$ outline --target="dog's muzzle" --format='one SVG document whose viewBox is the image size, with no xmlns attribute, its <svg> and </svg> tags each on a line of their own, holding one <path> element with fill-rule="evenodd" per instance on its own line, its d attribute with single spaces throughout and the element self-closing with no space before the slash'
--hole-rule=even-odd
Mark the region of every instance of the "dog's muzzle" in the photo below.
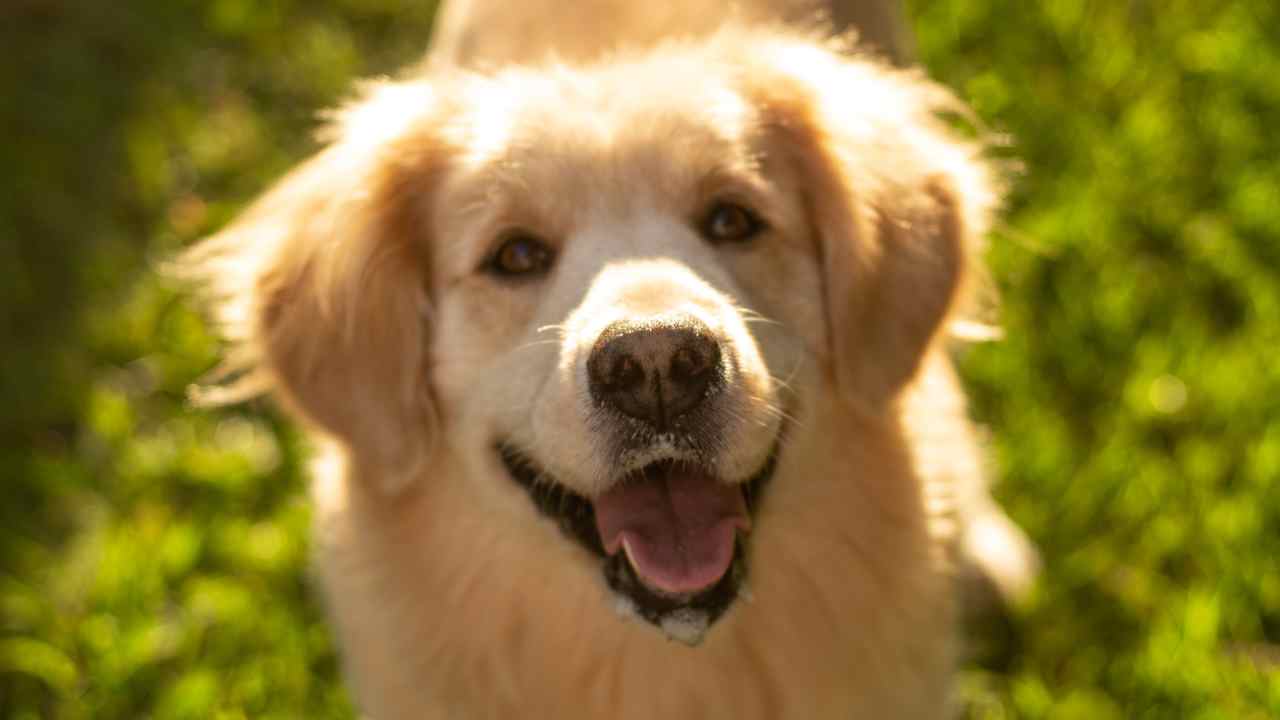
<svg viewBox="0 0 1280 720">
<path fill-rule="evenodd" d="M 749 531 L 750 525 L 740 489 L 724 483 L 694 462 L 661 461 L 646 465 L 640 472 L 632 473 L 595 499 L 594 508 L 601 543 L 610 556 L 622 551 L 639 580 L 651 590 L 669 596 L 696 594 L 714 585 L 727 573 L 733 559 L 736 533 Z M 708 327 L 694 317 L 684 314 L 639 322 L 619 321 L 605 327 L 586 360 L 590 394 L 598 405 L 642 424 L 641 439 L 649 435 L 687 437 L 696 429 L 688 426 L 707 397 L 723 382 L 722 350 Z"/>
<path fill-rule="evenodd" d="M 680 313 L 611 323 L 599 334 L 584 363 L 594 429 L 618 463 L 617 478 L 602 493 L 588 499 L 546 475 L 532 458 L 501 441 L 497 450 L 509 473 L 527 490 L 540 510 L 555 519 L 566 533 L 604 558 L 604 576 L 609 585 L 637 615 L 661 627 L 670 636 L 693 645 L 734 600 L 746 575 L 746 542 L 761 487 L 773 472 L 775 450 L 752 477 L 733 483 L 717 475 L 715 460 L 725 444 L 724 397 L 733 376 L 735 356 L 706 324 L 691 315 Z"/>
</svg>

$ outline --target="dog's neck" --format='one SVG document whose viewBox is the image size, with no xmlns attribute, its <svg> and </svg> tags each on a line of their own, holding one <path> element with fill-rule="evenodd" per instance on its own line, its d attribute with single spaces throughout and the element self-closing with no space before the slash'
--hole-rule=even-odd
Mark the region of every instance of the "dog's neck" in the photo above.
<svg viewBox="0 0 1280 720">
<path fill-rule="evenodd" d="M 782 455 L 776 485 L 759 519 L 749 589 L 696 650 L 671 642 L 649 625 L 617 614 L 592 558 L 529 508 L 527 498 L 500 477 L 477 477 L 475 460 L 447 448 L 433 462 L 433 475 L 392 501 L 332 462 L 317 476 L 317 542 L 329 551 L 324 582 L 344 588 L 330 597 L 349 671 L 366 702 L 414 702 L 414 707 L 365 707 L 375 717 L 451 717 L 452 703 L 471 712 L 478 687 L 492 700 L 493 717 L 698 717 L 733 706 L 735 718 L 828 717 L 836 707 L 867 710 L 866 718 L 886 707 L 917 709 L 900 717 L 943 717 L 940 703 L 952 665 L 951 596 L 939 564 L 920 479 L 894 425 L 864 426 L 834 400 L 813 399 L 799 426 L 840 430 L 824 433 L 798 431 Z M 920 646 L 902 647 L 871 637 L 910 638 Z M 890 656 L 869 657 L 865 648 L 895 648 Z"/>
</svg>

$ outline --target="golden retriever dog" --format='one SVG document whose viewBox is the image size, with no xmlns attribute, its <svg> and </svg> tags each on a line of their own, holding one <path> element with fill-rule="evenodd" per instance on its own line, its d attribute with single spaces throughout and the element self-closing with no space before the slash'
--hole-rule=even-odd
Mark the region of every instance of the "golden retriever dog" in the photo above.
<svg viewBox="0 0 1280 720">
<path fill-rule="evenodd" d="M 596 6 L 533 1 L 506 20 L 487 3 L 485 28 L 461 21 L 428 66 L 402 79 L 372 82 L 331 120 L 322 150 L 282 180 L 237 221 L 184 256 L 184 268 L 205 283 L 229 347 L 230 397 L 268 391 L 315 433 L 316 561 L 358 706 L 370 718 L 939 718 L 948 715 L 957 636 L 956 567 L 974 562 L 1008 589 L 1026 581 L 1032 557 L 1021 536 L 985 494 L 979 452 L 943 345 L 965 306 L 999 187 L 979 145 L 952 132 L 938 114 L 962 111 L 950 95 L 915 72 L 895 70 L 824 34 L 742 11 L 726 19 L 715 3 L 689 3 L 654 27 L 605 2 L 595 37 L 568 19 L 559 54 L 555 20 Z M 527 45 L 514 40 L 539 7 L 543 16 Z M 457 40 L 478 31 L 491 33 L 492 47 Z"/>
</svg>

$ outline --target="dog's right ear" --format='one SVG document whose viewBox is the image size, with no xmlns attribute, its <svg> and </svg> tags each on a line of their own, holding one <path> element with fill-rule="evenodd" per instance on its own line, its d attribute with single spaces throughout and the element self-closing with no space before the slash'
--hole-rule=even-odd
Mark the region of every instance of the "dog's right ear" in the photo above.
<svg viewBox="0 0 1280 720">
<path fill-rule="evenodd" d="M 421 81 L 375 84 L 363 98 L 335 116 L 325 149 L 288 175 L 229 227 L 189 250 L 175 263 L 178 275 L 201 282 L 212 304 L 214 317 L 231 346 L 219 375 L 224 382 L 206 395 L 211 402 L 233 401 L 264 392 L 274 393 L 291 412 L 339 440 L 351 451 L 358 475 L 373 478 L 389 493 L 402 488 L 416 475 L 430 452 L 434 421 L 426 367 L 428 332 L 428 209 L 433 186 L 448 154 L 438 131 L 439 100 L 429 84 Z"/>
</svg>

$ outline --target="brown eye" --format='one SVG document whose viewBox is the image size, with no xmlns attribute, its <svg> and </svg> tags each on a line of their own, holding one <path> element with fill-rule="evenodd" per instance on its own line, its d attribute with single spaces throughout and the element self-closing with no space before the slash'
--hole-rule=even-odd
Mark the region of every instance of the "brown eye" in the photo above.
<svg viewBox="0 0 1280 720">
<path fill-rule="evenodd" d="M 509 233 L 486 265 L 486 269 L 493 274 L 505 277 L 530 277 L 545 274 L 550 268 L 554 259 L 554 252 L 547 243 L 532 235 L 524 232 Z"/>
<path fill-rule="evenodd" d="M 765 225 L 754 213 L 738 204 L 722 201 L 713 205 L 703 220 L 699 229 L 703 236 L 709 241 L 716 244 L 746 242 L 764 230 Z"/>
</svg>

